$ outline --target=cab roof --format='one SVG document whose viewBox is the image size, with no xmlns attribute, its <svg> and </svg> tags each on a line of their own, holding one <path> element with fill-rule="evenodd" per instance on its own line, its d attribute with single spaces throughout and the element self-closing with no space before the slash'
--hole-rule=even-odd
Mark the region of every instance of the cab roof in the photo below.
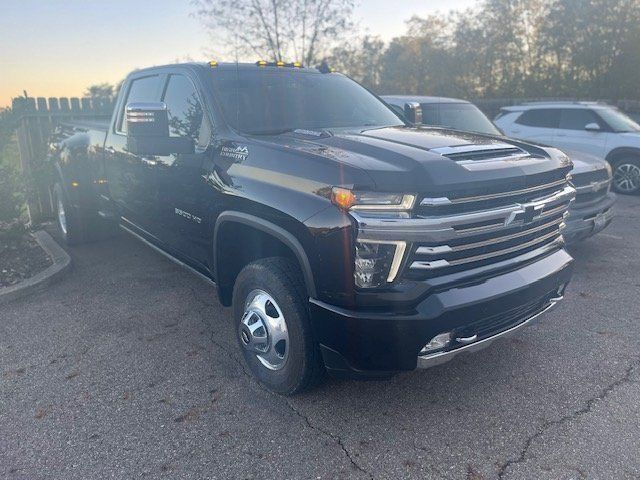
<svg viewBox="0 0 640 480">
<path fill-rule="evenodd" d="M 502 107 L 501 110 L 506 111 L 523 111 L 535 108 L 561 109 L 572 109 L 595 108 L 611 108 L 612 106 L 604 102 L 590 101 L 540 101 L 536 102 L 526 102 L 519 105 L 514 105 Z"/>
<path fill-rule="evenodd" d="M 461 99 L 452 98 L 444 97 L 428 96 L 408 95 L 382 95 L 381 98 L 388 102 L 394 102 L 392 101 L 403 102 L 415 102 L 423 104 L 440 104 L 444 103 L 459 104 L 470 104 L 471 102 Z"/>
</svg>

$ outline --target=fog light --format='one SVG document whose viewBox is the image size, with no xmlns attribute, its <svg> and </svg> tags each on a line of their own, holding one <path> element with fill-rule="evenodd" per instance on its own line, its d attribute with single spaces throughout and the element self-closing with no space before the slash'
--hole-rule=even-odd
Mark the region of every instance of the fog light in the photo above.
<svg viewBox="0 0 640 480">
<path fill-rule="evenodd" d="M 406 242 L 388 242 L 356 241 L 354 280 L 357 287 L 364 288 L 370 288 L 382 286 L 387 283 L 393 282 L 399 270 L 406 247 Z"/>
<path fill-rule="evenodd" d="M 429 353 L 446 348 L 449 344 L 451 340 L 451 332 L 447 332 L 438 335 L 432 338 L 423 348 L 420 352 L 420 356 L 421 355 Z"/>
</svg>

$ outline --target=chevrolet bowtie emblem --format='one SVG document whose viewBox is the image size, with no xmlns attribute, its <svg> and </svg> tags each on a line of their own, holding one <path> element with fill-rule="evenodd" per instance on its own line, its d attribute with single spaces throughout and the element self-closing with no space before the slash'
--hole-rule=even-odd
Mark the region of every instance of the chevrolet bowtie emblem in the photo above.
<svg viewBox="0 0 640 480">
<path fill-rule="evenodd" d="M 543 207 L 542 205 L 536 206 L 531 205 L 526 207 L 522 217 L 523 224 L 527 225 L 533 222 L 542 213 Z"/>
</svg>

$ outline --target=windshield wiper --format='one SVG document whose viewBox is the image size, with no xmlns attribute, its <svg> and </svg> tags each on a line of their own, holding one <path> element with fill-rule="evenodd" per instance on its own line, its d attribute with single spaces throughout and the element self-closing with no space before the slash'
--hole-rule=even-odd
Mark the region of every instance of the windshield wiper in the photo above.
<svg viewBox="0 0 640 480">
<path fill-rule="evenodd" d="M 263 130 L 245 132 L 246 134 L 258 136 L 270 136 L 281 135 L 287 133 L 289 133 L 297 129 L 293 128 L 281 128 L 283 129 Z"/>
</svg>

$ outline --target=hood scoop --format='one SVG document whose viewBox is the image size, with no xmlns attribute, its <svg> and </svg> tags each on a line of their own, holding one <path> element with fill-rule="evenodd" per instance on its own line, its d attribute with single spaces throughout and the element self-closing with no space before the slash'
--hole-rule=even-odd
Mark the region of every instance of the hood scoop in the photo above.
<svg viewBox="0 0 640 480">
<path fill-rule="evenodd" d="M 524 150 L 516 146 L 504 143 L 494 143 L 486 145 L 475 145 L 473 144 L 448 147 L 441 147 L 429 150 L 432 152 L 437 153 L 443 156 L 460 163 L 476 162 L 480 161 L 515 160 L 521 158 L 529 157 L 531 155 Z"/>
</svg>

